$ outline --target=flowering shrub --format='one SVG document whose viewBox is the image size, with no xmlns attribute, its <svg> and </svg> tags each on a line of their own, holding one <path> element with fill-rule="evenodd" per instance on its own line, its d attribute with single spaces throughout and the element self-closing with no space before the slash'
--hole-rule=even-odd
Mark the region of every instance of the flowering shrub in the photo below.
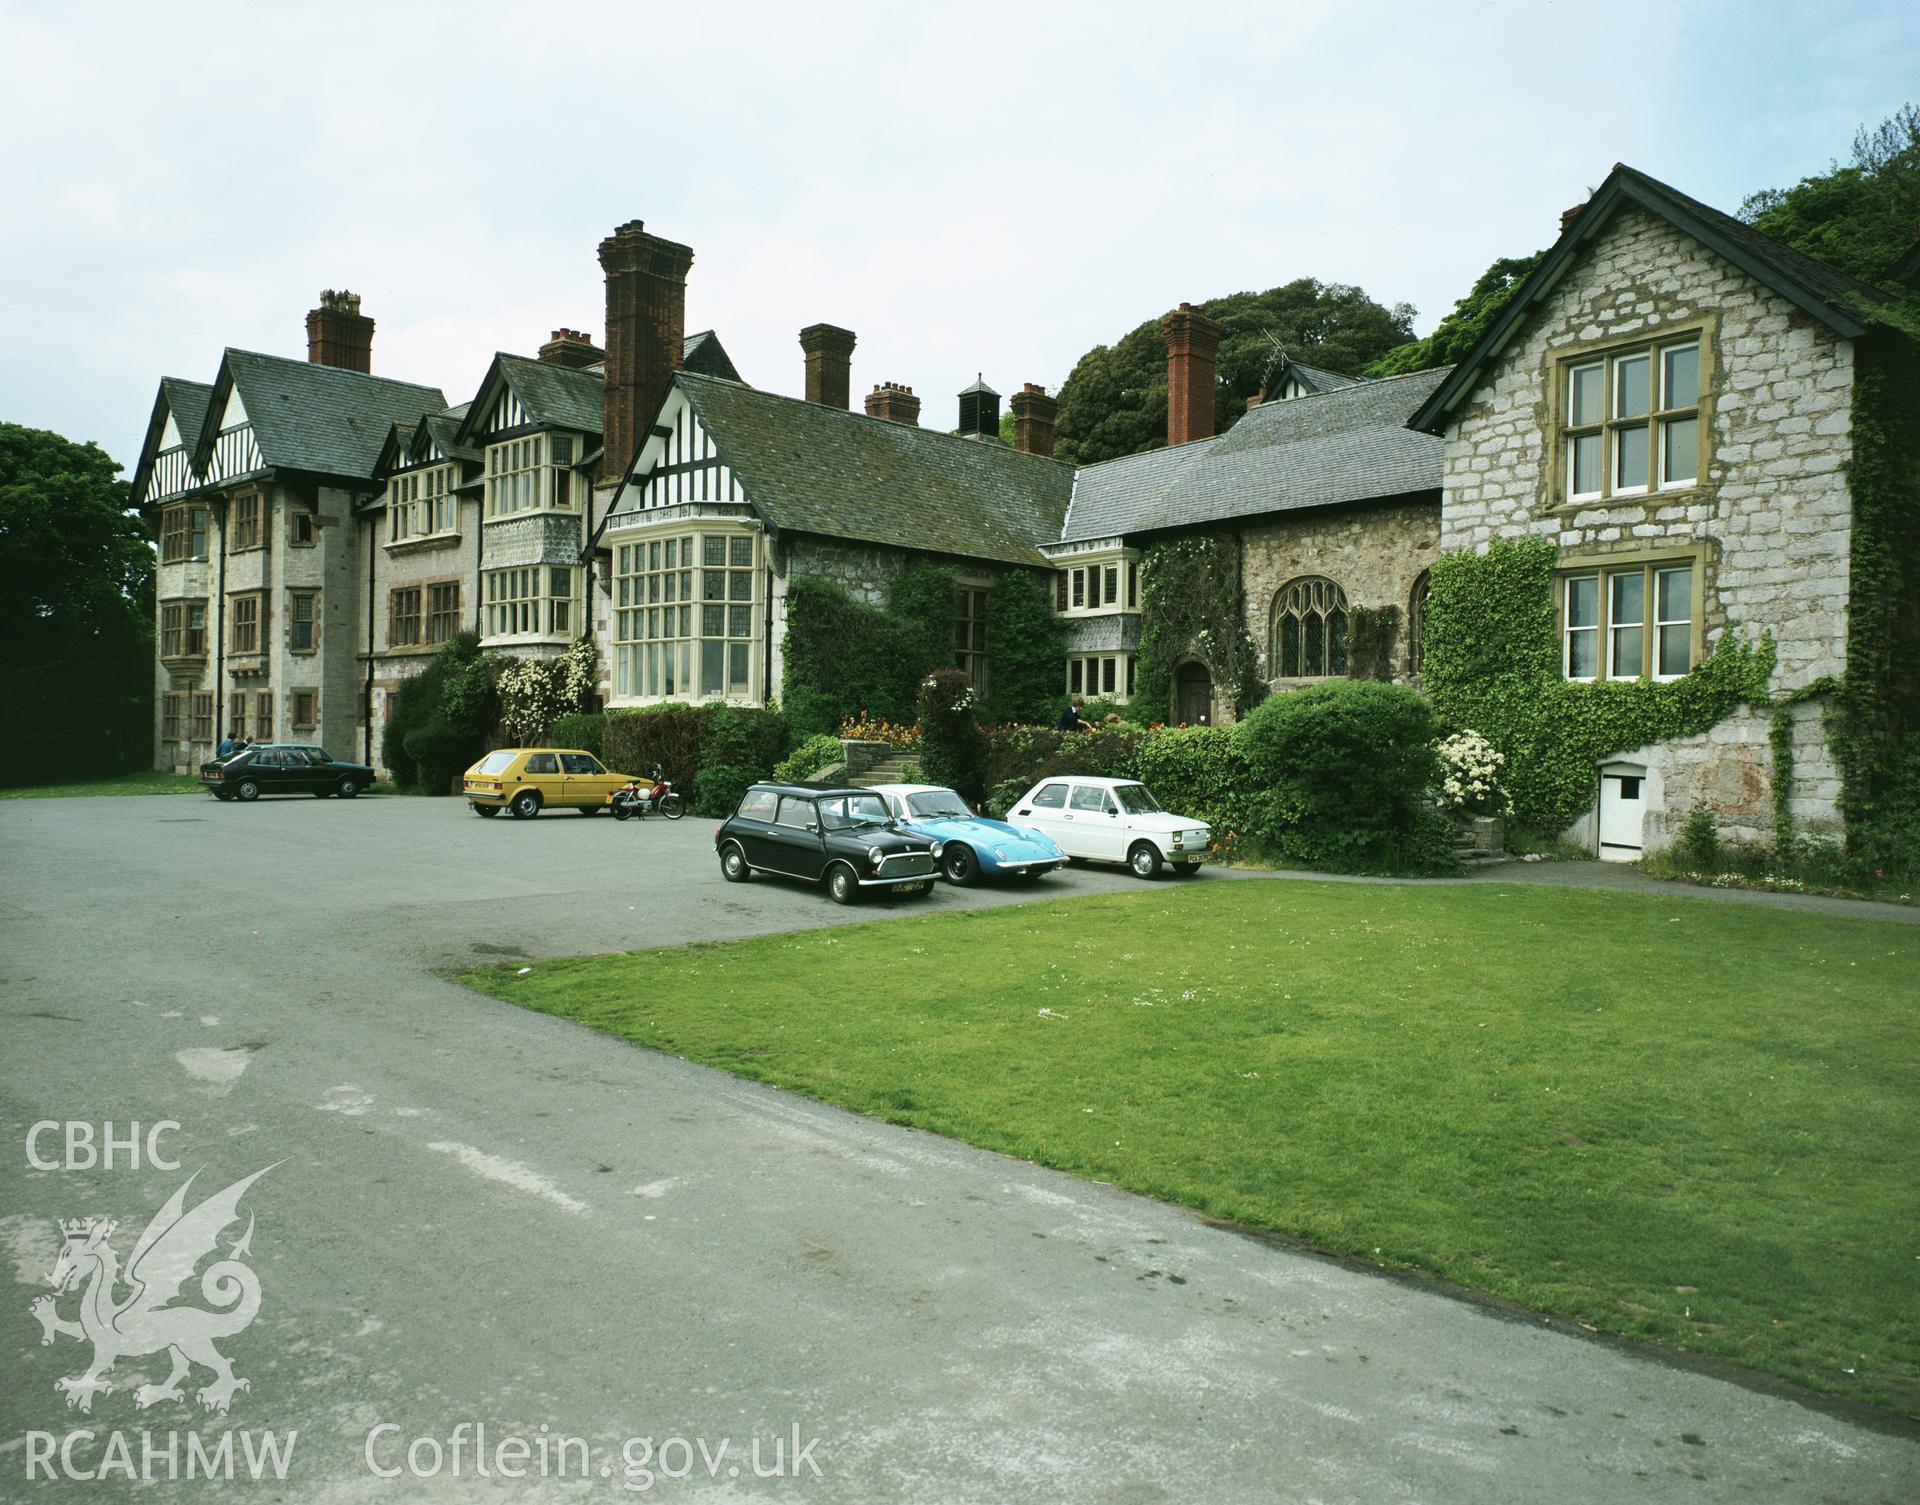
<svg viewBox="0 0 1920 1505">
<path fill-rule="evenodd" d="M 1508 814 L 1512 804 L 1501 781 L 1506 759 L 1477 731 L 1467 730 L 1444 739 L 1437 748 L 1440 765 L 1440 797 L 1442 806 L 1451 813 L 1476 816 L 1496 816 Z"/>
<path fill-rule="evenodd" d="M 900 748 L 915 748 L 919 742 L 919 728 L 912 724 L 901 724 L 870 716 L 866 711 L 843 718 L 836 737 L 845 740 L 879 741 Z"/>
<path fill-rule="evenodd" d="M 978 801 L 984 792 L 983 772 L 984 740 L 973 718 L 977 697 L 967 675 L 958 668 L 941 668 L 923 678 L 918 689 L 920 758 L 928 781 L 955 789 L 967 801 Z"/>
<path fill-rule="evenodd" d="M 503 727 L 510 738 L 523 745 L 544 739 L 550 726 L 558 717 L 578 711 L 589 704 L 598 678 L 598 654 L 592 639 L 578 639 L 557 659 L 511 659 L 501 668 L 494 684 L 501 701 Z"/>
</svg>

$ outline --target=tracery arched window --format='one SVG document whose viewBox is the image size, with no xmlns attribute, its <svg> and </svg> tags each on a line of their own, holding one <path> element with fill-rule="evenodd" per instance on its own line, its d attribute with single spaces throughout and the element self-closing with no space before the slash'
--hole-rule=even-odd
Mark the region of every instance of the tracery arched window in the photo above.
<svg viewBox="0 0 1920 1505">
<path fill-rule="evenodd" d="M 1293 679 L 1344 676 L 1348 668 L 1349 605 L 1343 588 L 1323 577 L 1301 577 L 1283 586 L 1275 597 L 1271 618 L 1269 663 L 1274 677 Z"/>
<path fill-rule="evenodd" d="M 1408 612 L 1408 651 L 1410 676 L 1420 676 L 1424 662 L 1427 608 L 1430 589 L 1430 571 L 1422 571 L 1415 581 L 1410 594 Z"/>
</svg>

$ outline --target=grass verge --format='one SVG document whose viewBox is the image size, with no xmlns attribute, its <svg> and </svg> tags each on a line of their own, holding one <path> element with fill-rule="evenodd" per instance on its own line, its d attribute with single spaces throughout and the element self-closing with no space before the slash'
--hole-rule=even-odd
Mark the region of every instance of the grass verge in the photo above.
<svg viewBox="0 0 1920 1505">
<path fill-rule="evenodd" d="M 863 925 L 472 973 L 467 982 L 496 996 L 756 1080 L 1403 1268 L 1427 1271 L 1605 1331 L 1673 1344 L 1914 1415 L 1920 1408 L 1920 1210 L 1913 1158 L 1920 1117 L 1920 928 L 1628 894 L 1478 885 L 1457 888 L 1217 882 Z"/>
<path fill-rule="evenodd" d="M 204 788 L 197 777 L 152 771 L 138 771 L 87 781 L 43 784 L 0 789 L 0 799 L 175 794 L 200 791 Z"/>
</svg>

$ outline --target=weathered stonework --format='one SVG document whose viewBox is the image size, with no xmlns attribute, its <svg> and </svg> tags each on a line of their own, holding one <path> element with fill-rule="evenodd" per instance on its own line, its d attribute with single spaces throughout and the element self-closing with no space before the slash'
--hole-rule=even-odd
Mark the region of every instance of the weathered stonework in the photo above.
<svg viewBox="0 0 1920 1505">
<path fill-rule="evenodd" d="M 1770 630 L 1777 646 L 1776 695 L 1844 671 L 1846 649 L 1851 503 L 1843 468 L 1849 457 L 1853 350 L 1786 301 L 1653 215 L 1628 205 L 1622 209 L 1533 317 L 1447 431 L 1441 547 L 1482 552 L 1494 537 L 1540 536 L 1584 557 L 1691 550 L 1700 560 L 1702 655 L 1728 631 L 1749 644 Z M 1699 484 L 1599 504 L 1561 505 L 1554 426 L 1561 361 L 1572 350 L 1692 328 L 1702 335 L 1700 416 L 1707 436 Z M 1643 833 L 1650 849 L 1678 829 L 1696 799 L 1717 809 L 1730 831 L 1760 835 L 1771 829 L 1765 718 L 1743 712 L 1702 735 L 1618 754 L 1660 772 L 1659 797 L 1649 808 Z M 1811 708 L 1796 719 L 1795 815 L 1814 831 L 1838 831 L 1838 781 Z"/>
<path fill-rule="evenodd" d="M 1272 624 L 1274 601 L 1283 587 L 1302 576 L 1321 576 L 1342 586 L 1352 607 L 1397 606 L 1401 618 L 1392 659 L 1396 680 L 1409 680 L 1408 623 L 1414 583 L 1440 553 L 1442 531 L 1441 508 L 1436 501 L 1322 510 L 1263 519 L 1239 528 L 1248 628 L 1258 649 L 1262 676 L 1275 691 L 1323 681 L 1278 678 L 1272 659 Z"/>
</svg>

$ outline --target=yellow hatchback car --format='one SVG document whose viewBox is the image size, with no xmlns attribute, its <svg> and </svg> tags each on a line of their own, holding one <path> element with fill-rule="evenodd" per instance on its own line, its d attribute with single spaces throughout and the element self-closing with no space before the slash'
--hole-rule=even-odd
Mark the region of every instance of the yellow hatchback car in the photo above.
<svg viewBox="0 0 1920 1505">
<path fill-rule="evenodd" d="M 604 808 L 610 793 L 632 781 L 629 775 L 608 770 L 594 755 L 578 749 L 524 748 L 497 750 L 486 755 L 464 774 L 463 789 L 472 809 L 480 816 L 491 818 L 505 808 L 518 818 L 535 818 L 543 808 L 573 808 L 590 815 Z"/>
</svg>

